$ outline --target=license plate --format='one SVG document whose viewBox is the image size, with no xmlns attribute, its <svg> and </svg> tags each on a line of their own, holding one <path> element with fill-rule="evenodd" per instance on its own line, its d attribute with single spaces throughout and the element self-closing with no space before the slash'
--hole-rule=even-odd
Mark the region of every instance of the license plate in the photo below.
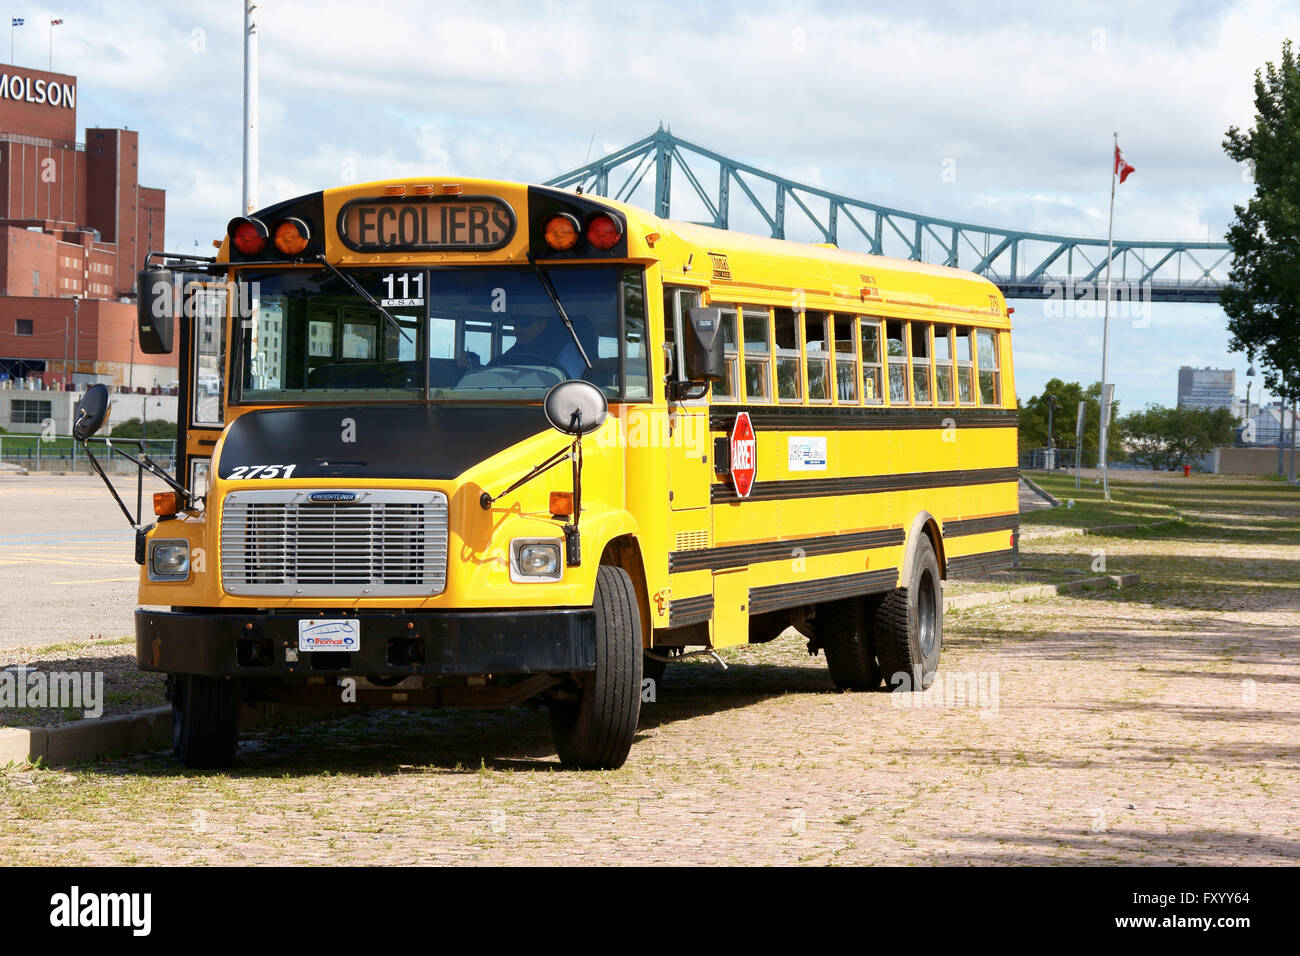
<svg viewBox="0 0 1300 956">
<path fill-rule="evenodd" d="M 299 619 L 298 650 L 302 652 L 353 652 L 359 650 L 360 629 L 358 620 L 344 619 Z"/>
</svg>

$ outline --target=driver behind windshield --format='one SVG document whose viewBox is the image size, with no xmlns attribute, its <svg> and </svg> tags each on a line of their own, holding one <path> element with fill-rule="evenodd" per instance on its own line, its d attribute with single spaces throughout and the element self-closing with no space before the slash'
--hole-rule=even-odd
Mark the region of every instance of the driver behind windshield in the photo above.
<svg viewBox="0 0 1300 956">
<path fill-rule="evenodd" d="M 563 370 L 568 378 L 581 378 L 588 369 L 573 336 L 558 316 L 546 317 L 525 314 L 514 318 L 515 342 L 488 365 L 528 365 L 547 364 Z M 574 320 L 574 326 L 590 356 L 594 351 L 584 322 L 580 318 Z"/>
</svg>

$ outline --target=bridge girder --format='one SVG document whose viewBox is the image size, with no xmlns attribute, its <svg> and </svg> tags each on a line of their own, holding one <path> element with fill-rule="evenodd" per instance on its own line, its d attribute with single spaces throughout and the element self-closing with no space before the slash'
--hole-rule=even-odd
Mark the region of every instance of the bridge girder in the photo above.
<svg viewBox="0 0 1300 956">
<path fill-rule="evenodd" d="M 1105 238 L 1073 237 L 992 227 L 911 212 L 793 181 L 679 138 L 661 126 L 655 133 L 548 181 L 547 186 L 574 188 L 650 208 L 662 218 L 671 218 L 674 182 L 699 215 L 694 221 L 719 228 L 764 231 L 774 237 L 834 243 L 844 248 L 963 268 L 987 277 L 1013 298 L 1096 297 L 1104 294 L 1107 245 Z M 1151 301 L 1215 302 L 1226 281 L 1232 251 L 1225 242 L 1115 240 L 1111 262 L 1113 293 Z M 653 169 L 653 196 L 638 196 Z M 804 221 L 792 231 L 787 223 L 787 210 Z M 609 191 L 625 168 L 630 170 L 616 190 Z M 716 178 L 700 171 L 710 165 L 717 167 Z M 737 197 L 744 202 L 738 210 L 732 200 Z"/>
</svg>

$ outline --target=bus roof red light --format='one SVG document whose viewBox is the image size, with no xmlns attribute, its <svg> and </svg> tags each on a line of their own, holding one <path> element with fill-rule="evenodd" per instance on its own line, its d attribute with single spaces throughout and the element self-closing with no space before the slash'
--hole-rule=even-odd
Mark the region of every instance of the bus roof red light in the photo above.
<svg viewBox="0 0 1300 956">
<path fill-rule="evenodd" d="M 546 221 L 544 229 L 544 238 L 549 247 L 558 251 L 566 251 L 573 248 L 577 243 L 579 236 L 579 230 L 577 220 L 568 214 L 560 213 L 552 216 Z"/>
<path fill-rule="evenodd" d="M 247 256 L 256 256 L 262 254 L 266 247 L 268 239 L 268 231 L 265 225 L 257 219 L 241 217 L 231 221 L 228 231 L 233 245 L 240 254 Z"/>
<path fill-rule="evenodd" d="M 586 228 L 586 236 L 591 245 L 600 250 L 607 251 L 615 247 L 622 238 L 622 232 L 617 222 L 607 214 L 597 213 L 588 220 Z"/>
</svg>

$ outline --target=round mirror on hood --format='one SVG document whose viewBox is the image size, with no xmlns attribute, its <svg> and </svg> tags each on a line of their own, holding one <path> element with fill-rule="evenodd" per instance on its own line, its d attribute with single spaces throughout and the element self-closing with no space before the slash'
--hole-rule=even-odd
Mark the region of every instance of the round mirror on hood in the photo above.
<svg viewBox="0 0 1300 956">
<path fill-rule="evenodd" d="M 607 401 L 602 391 L 592 383 L 579 379 L 572 379 L 552 386 L 544 399 L 544 411 L 548 421 L 554 428 L 564 434 L 579 437 L 595 430 L 605 421 L 608 413 Z"/>
<path fill-rule="evenodd" d="M 89 387 L 76 406 L 72 428 L 73 436 L 80 441 L 84 441 L 93 436 L 102 426 L 109 416 L 110 408 L 110 397 L 108 388 L 101 382 Z"/>
</svg>

